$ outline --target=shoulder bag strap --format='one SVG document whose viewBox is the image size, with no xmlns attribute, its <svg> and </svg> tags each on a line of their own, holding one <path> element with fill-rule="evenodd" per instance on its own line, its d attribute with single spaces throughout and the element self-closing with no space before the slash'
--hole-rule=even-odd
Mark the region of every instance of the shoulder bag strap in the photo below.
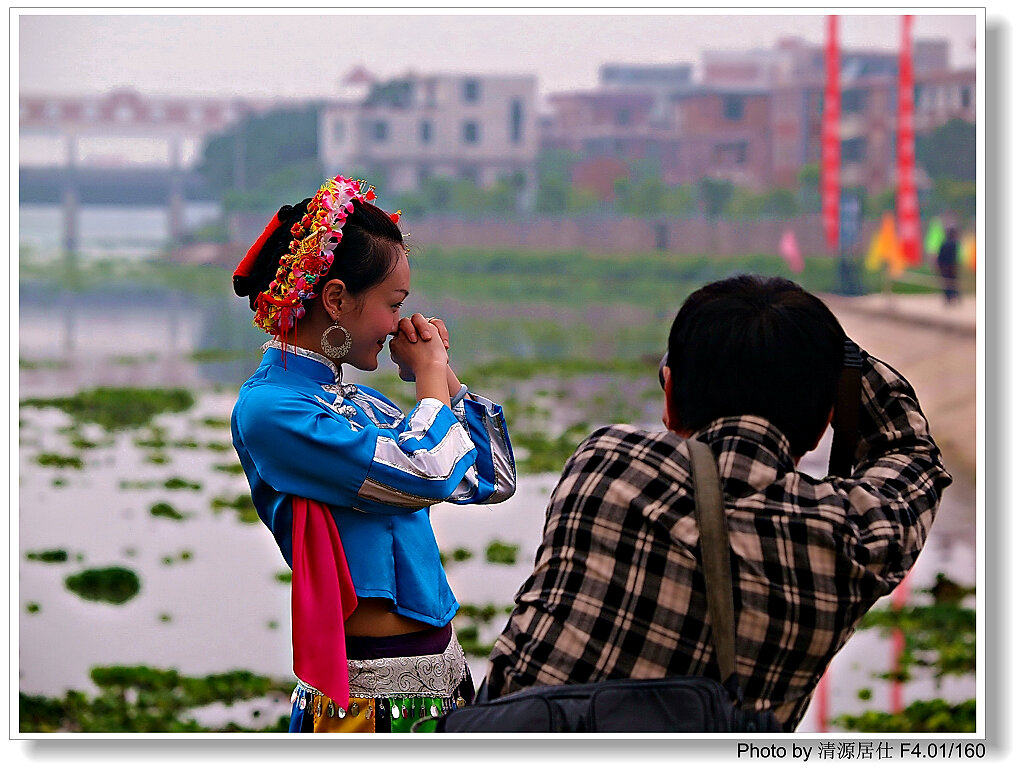
<svg viewBox="0 0 1024 768">
<path fill-rule="evenodd" d="M 740 697 L 735 662 L 735 627 L 730 552 L 725 526 L 725 516 L 719 474 L 715 458 L 709 445 L 690 437 L 686 442 L 688 446 L 695 492 L 696 516 L 713 642 L 723 684 L 738 698 Z"/>
</svg>

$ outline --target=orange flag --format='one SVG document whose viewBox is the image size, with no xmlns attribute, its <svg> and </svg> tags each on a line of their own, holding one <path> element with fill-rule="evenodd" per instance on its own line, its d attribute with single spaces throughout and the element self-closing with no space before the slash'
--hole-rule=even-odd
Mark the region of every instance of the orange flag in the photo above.
<svg viewBox="0 0 1024 768">
<path fill-rule="evenodd" d="M 888 264 L 890 276 L 898 276 L 902 274 L 906 266 L 903 249 L 897 234 L 895 220 L 892 212 L 887 212 L 883 215 L 881 224 L 870 244 L 865 260 L 865 268 L 875 271 L 880 269 L 883 263 Z"/>
<path fill-rule="evenodd" d="M 779 245 L 779 253 L 794 273 L 799 273 L 803 271 L 805 265 L 794 233 L 792 229 L 787 229 L 782 235 Z"/>
</svg>

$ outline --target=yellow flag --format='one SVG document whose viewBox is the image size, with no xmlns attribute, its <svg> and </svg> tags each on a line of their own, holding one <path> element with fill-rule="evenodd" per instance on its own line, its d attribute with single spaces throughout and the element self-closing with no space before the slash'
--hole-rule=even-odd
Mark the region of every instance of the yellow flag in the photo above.
<svg viewBox="0 0 1024 768">
<path fill-rule="evenodd" d="M 974 233 L 967 233 L 960 244 L 960 251 L 961 263 L 973 270 L 976 271 L 977 254 L 976 253 L 976 238 Z"/>
</svg>

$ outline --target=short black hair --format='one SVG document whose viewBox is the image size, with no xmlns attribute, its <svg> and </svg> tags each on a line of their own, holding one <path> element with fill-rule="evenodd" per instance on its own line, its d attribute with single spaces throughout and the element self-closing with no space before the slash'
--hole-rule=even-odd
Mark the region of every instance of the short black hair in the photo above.
<svg viewBox="0 0 1024 768">
<path fill-rule="evenodd" d="M 672 374 L 672 400 L 682 427 L 696 432 L 720 417 L 747 415 L 762 416 L 785 434 L 795 457 L 812 449 L 826 424 L 835 399 L 843 355 L 845 332 L 827 305 L 795 283 L 784 278 L 740 275 L 707 284 L 686 298 L 676 317 L 669 333 L 667 364 Z"/>
</svg>

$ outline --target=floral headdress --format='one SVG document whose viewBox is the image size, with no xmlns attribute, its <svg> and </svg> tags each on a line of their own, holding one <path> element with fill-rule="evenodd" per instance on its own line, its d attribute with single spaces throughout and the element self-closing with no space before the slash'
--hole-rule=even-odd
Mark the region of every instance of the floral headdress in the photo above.
<svg viewBox="0 0 1024 768">
<path fill-rule="evenodd" d="M 371 203 L 376 197 L 374 188 L 362 180 L 356 180 L 338 175 L 323 184 L 308 205 L 304 216 L 290 228 L 292 238 L 287 252 L 281 256 L 277 273 L 267 288 L 257 296 L 253 324 L 271 334 L 283 337 L 306 312 L 302 302 L 317 295 L 316 284 L 331 268 L 335 249 L 342 238 L 343 228 L 348 215 L 354 210 L 354 202 Z M 262 246 L 281 223 L 276 213 L 261 236 L 250 249 L 235 273 L 236 277 L 248 274 Z M 392 221 L 398 222 L 401 211 L 390 214 Z"/>
</svg>

